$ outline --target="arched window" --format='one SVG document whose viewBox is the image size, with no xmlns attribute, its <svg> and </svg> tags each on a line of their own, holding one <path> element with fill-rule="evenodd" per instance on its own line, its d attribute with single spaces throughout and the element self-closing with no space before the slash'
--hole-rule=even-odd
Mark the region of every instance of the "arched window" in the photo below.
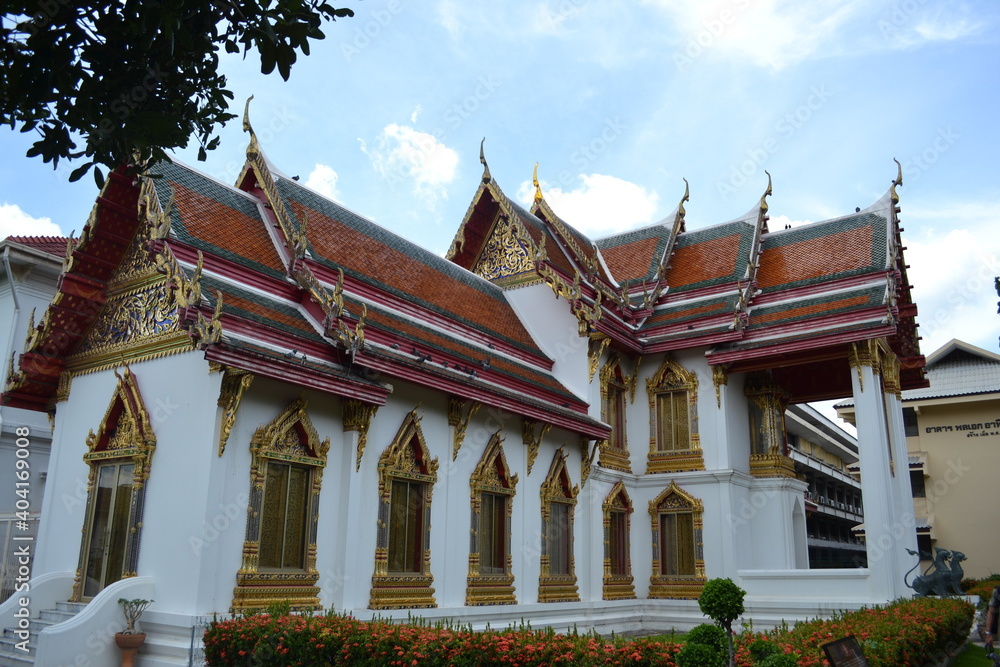
<svg viewBox="0 0 1000 667">
<path fill-rule="evenodd" d="M 678 472 L 692 470 L 705 470 L 698 431 L 697 402 L 698 381 L 694 373 L 683 368 L 668 355 L 654 375 L 647 380 L 647 391 L 649 398 L 650 420 L 650 441 L 647 473 Z"/>
<path fill-rule="evenodd" d="M 630 523 L 633 506 L 623 483 L 619 480 L 614 486 L 603 503 L 604 553 L 603 599 L 635 599 L 630 554 Z"/>
<path fill-rule="evenodd" d="M 290 404 L 270 423 L 259 427 L 251 439 L 251 491 L 242 567 L 238 570 L 232 612 L 264 608 L 273 603 L 287 601 L 297 610 L 319 608 L 316 562 L 316 549 L 318 506 L 322 477 L 330 444 L 329 437 L 321 443 L 308 415 L 306 399 L 301 396 Z"/>
<path fill-rule="evenodd" d="M 579 487 L 571 484 L 567 468 L 564 448 L 560 446 L 555 455 L 547 476 L 540 489 L 542 522 L 542 548 L 539 584 L 539 602 L 559 602 L 580 600 L 576 584 L 573 531 L 575 506 Z"/>
<path fill-rule="evenodd" d="M 705 571 L 702 538 L 702 522 L 703 504 L 673 482 L 649 504 L 653 541 L 653 559 L 649 598 L 698 598 L 705 582 Z"/>
<path fill-rule="evenodd" d="M 377 609 L 436 607 L 430 569 L 430 514 L 433 486 L 437 478 L 438 458 L 431 459 L 420 425 L 420 418 L 415 409 L 407 415 L 392 443 L 383 451 L 378 464 L 379 488 L 379 511 L 375 563 L 369 608 Z"/>
<path fill-rule="evenodd" d="M 626 412 L 627 398 L 630 392 L 630 377 L 625 376 L 622 371 L 619 357 L 615 352 L 602 367 L 600 374 L 600 386 L 602 401 L 602 420 L 611 426 L 609 438 L 601 443 L 601 453 L 600 460 L 601 466 L 631 473 L 630 455 L 628 450 Z"/>
<path fill-rule="evenodd" d="M 89 601 L 107 586 L 123 578 L 136 576 L 145 494 L 145 487 L 156 442 L 147 412 L 133 373 L 127 367 L 123 375 L 115 373 L 119 381 L 97 433 L 91 430 L 86 441 L 88 451 L 83 458 L 90 468 L 85 522 L 77 574 L 73 590 L 73 600 Z"/>
<path fill-rule="evenodd" d="M 470 480 L 472 503 L 472 524 L 470 534 L 470 550 L 466 605 L 516 604 L 511 552 L 511 522 L 513 503 L 518 476 L 510 474 L 502 446 L 502 439 L 499 431 L 492 436 Z"/>
</svg>

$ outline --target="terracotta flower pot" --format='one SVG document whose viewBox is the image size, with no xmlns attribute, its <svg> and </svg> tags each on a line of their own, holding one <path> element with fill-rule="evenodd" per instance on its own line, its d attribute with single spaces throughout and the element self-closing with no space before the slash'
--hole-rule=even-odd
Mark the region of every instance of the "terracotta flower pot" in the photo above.
<svg viewBox="0 0 1000 667">
<path fill-rule="evenodd" d="M 145 633 L 126 634 L 122 633 L 115 633 L 115 642 L 121 651 L 122 655 L 122 667 L 133 667 L 136 654 L 145 641 L 146 637 Z"/>
</svg>

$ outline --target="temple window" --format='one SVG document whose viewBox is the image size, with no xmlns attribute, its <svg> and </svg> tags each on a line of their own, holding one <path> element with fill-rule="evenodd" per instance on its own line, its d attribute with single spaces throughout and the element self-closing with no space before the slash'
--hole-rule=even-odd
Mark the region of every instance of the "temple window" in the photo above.
<svg viewBox="0 0 1000 667">
<path fill-rule="evenodd" d="M 650 587 L 649 598 L 697 598 L 706 580 L 702 540 L 702 503 L 673 483 L 649 504 L 653 537 L 653 570 Z"/>
<path fill-rule="evenodd" d="M 647 473 L 675 472 L 705 469 L 698 431 L 697 406 L 698 377 L 667 355 L 656 373 L 647 380 L 647 392 L 649 399 L 650 421 L 650 437 Z"/>
<path fill-rule="evenodd" d="M 499 431 L 493 435 L 470 479 L 472 519 L 466 601 L 468 605 L 516 604 L 511 552 L 511 522 L 517 475 L 511 475 L 503 450 L 503 440 Z"/>
<path fill-rule="evenodd" d="M 630 522 L 633 506 L 623 483 L 619 481 L 615 485 L 603 503 L 604 545 L 603 599 L 635 599 L 630 557 Z"/>
<path fill-rule="evenodd" d="M 542 534 L 543 538 L 539 584 L 539 602 L 579 601 L 573 551 L 573 529 L 575 506 L 579 487 L 572 485 L 569 477 L 565 449 L 561 446 L 555 455 L 547 476 L 540 489 L 542 508 Z"/>
</svg>

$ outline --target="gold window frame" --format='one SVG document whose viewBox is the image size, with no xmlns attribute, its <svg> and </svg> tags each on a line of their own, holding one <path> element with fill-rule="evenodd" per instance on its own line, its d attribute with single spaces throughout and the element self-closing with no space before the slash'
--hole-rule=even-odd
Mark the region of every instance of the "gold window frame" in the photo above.
<svg viewBox="0 0 1000 667">
<path fill-rule="evenodd" d="M 502 446 L 504 439 L 498 430 L 491 438 L 470 479 L 471 497 L 471 520 L 469 565 L 467 583 L 466 606 L 517 604 L 512 570 L 511 531 L 513 504 L 518 478 L 517 474 L 511 475 Z M 506 561 L 504 575 L 485 575 L 480 573 L 480 534 L 482 497 L 484 492 L 506 497 L 506 534 L 505 541 Z"/>
<path fill-rule="evenodd" d="M 248 508 L 246 532 L 241 566 L 237 573 L 231 613 L 267 608 L 272 603 L 288 601 L 293 610 L 310 610 L 320 608 L 316 553 L 319 496 L 330 443 L 329 437 L 322 442 L 308 415 L 306 398 L 301 395 L 283 410 L 273 421 L 258 428 L 251 439 L 250 498 Z M 275 571 L 261 571 L 259 560 L 262 527 L 261 516 L 269 461 L 293 464 L 310 468 L 310 482 L 306 504 L 308 509 L 305 524 L 306 546 L 305 568 L 301 570 L 286 569 Z"/>
<path fill-rule="evenodd" d="M 701 449 L 697 406 L 698 388 L 698 380 L 695 373 L 686 369 L 678 363 L 668 353 L 654 375 L 646 380 L 649 405 L 649 423 L 650 435 L 647 474 L 680 472 L 705 469 L 703 453 Z M 657 402 L 664 393 L 685 392 L 687 397 L 688 427 L 689 447 L 669 450 L 661 450 L 658 442 L 661 431 Z"/>
<path fill-rule="evenodd" d="M 420 424 L 421 418 L 415 409 L 406 415 L 395 437 L 382 453 L 378 463 L 378 484 L 379 498 L 375 560 L 369 608 L 375 609 L 422 608 L 436 607 L 430 564 L 431 553 L 430 546 L 431 506 L 433 487 L 437 480 L 438 458 L 431 458 Z M 398 573 L 389 571 L 390 517 L 392 486 L 395 479 L 422 483 L 424 496 L 422 505 L 423 515 L 420 539 L 422 543 L 419 573 Z"/>
<path fill-rule="evenodd" d="M 619 480 L 612 488 L 602 504 L 603 516 L 604 548 L 603 577 L 603 599 L 607 600 L 626 599 L 635 599 L 634 582 L 631 564 L 631 518 L 634 508 L 623 482 Z M 627 574 L 612 574 L 612 512 L 623 512 L 625 516 L 625 531 L 627 542 L 627 546 L 625 550 L 625 567 Z"/>
<path fill-rule="evenodd" d="M 96 434 L 91 429 L 86 440 L 87 452 L 82 458 L 89 467 L 86 510 L 78 563 L 71 600 L 84 602 L 83 572 L 87 561 L 98 469 L 102 463 L 129 460 L 134 464 L 132 495 L 129 502 L 130 510 L 126 532 L 127 536 L 121 578 L 136 577 L 147 481 L 156 444 L 148 413 L 137 384 L 137 377 L 127 366 L 123 374 L 115 373 L 118 383 Z"/>
<path fill-rule="evenodd" d="M 744 382 L 744 392 L 748 401 L 748 428 L 751 440 L 751 451 L 749 463 L 750 474 L 757 478 L 795 477 L 794 463 L 787 455 L 787 442 L 785 420 L 784 416 L 788 401 L 788 394 L 782 387 L 775 383 L 768 373 L 762 371 L 749 374 Z M 754 416 L 754 407 L 759 411 L 759 424 Z"/>
<path fill-rule="evenodd" d="M 611 438 L 600 441 L 600 466 L 624 472 L 631 473 L 631 464 L 627 434 L 627 397 L 630 392 L 630 377 L 625 375 L 621 367 L 620 357 L 615 352 L 600 370 L 601 418 L 606 424 L 612 424 L 612 408 L 618 411 L 617 419 L 618 427 L 621 437 L 621 443 L 613 443 Z M 634 393 L 634 385 L 631 389 Z"/>
<path fill-rule="evenodd" d="M 695 599 L 699 597 L 706 581 L 703 542 L 703 505 L 701 501 L 685 491 L 672 481 L 655 499 L 649 502 L 649 512 L 651 519 L 653 557 L 650 584 L 649 599 Z M 665 514 L 692 514 L 692 533 L 690 537 L 693 549 L 695 571 L 693 575 L 661 575 L 661 558 L 665 557 L 660 552 L 660 517 Z"/>
<path fill-rule="evenodd" d="M 542 528 L 541 533 L 541 551 L 538 602 L 564 602 L 579 601 L 579 596 L 575 571 L 574 538 L 575 510 L 579 486 L 572 485 L 567 468 L 565 447 L 560 447 L 556 452 L 545 480 L 540 487 Z M 550 522 L 552 518 L 552 506 L 556 503 L 567 506 L 568 524 L 566 538 L 569 550 L 568 569 L 567 574 L 552 574 L 549 535 Z"/>
</svg>

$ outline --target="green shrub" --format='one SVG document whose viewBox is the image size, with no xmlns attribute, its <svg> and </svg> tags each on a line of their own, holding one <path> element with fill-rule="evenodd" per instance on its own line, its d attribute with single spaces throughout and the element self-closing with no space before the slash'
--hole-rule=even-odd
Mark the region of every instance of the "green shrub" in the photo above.
<svg viewBox="0 0 1000 667">
<path fill-rule="evenodd" d="M 686 643 L 704 645 L 714 648 L 721 653 L 728 653 L 728 639 L 724 630 L 717 626 L 712 624 L 702 624 L 692 629 L 686 636 Z"/>
<path fill-rule="evenodd" d="M 732 623 L 744 612 L 744 598 L 747 593 L 728 578 L 718 578 L 707 581 L 698 600 L 701 611 L 729 631 Z"/>
<path fill-rule="evenodd" d="M 781 651 L 779 647 L 773 643 L 763 639 L 759 639 L 752 642 L 748 648 L 752 659 L 758 663 L 770 656 L 779 654 Z"/>
<path fill-rule="evenodd" d="M 696 644 L 688 643 L 675 655 L 674 660 L 678 667 L 724 667 L 728 660 L 727 656 L 713 647 L 702 644 Z"/>
<path fill-rule="evenodd" d="M 794 655 L 780 653 L 776 653 L 768 656 L 759 662 L 757 663 L 757 667 L 798 667 L 798 662 Z"/>
</svg>

